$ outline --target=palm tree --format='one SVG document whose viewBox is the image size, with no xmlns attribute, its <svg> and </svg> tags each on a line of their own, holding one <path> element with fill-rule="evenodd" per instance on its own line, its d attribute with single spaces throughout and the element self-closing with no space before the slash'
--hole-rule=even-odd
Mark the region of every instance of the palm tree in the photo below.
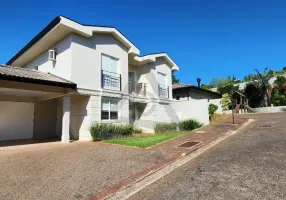
<svg viewBox="0 0 286 200">
<path fill-rule="evenodd" d="M 270 78 L 273 77 L 273 72 L 272 70 L 268 70 L 268 68 L 265 68 L 263 73 L 260 73 L 259 70 L 255 69 L 255 70 L 257 73 L 257 80 L 262 90 L 264 97 L 265 103 L 266 101 L 266 106 L 270 106 L 270 101 L 272 88 L 270 84 L 269 83 Z"/>
</svg>

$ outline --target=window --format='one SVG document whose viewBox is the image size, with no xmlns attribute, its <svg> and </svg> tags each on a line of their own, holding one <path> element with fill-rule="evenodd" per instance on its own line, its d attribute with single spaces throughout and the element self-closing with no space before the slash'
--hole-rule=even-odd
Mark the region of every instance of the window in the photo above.
<svg viewBox="0 0 286 200">
<path fill-rule="evenodd" d="M 101 66 L 102 70 L 107 72 L 116 73 L 117 75 L 118 71 L 118 60 L 117 58 L 113 58 L 113 57 L 102 54 L 101 59 Z"/>
<path fill-rule="evenodd" d="M 101 114 L 101 119 L 104 120 L 118 120 L 118 101 L 116 100 L 108 99 L 104 99 L 103 97 L 102 101 Z"/>
<path fill-rule="evenodd" d="M 121 76 L 122 75 L 118 74 L 118 59 L 102 54 L 101 57 L 101 61 L 102 77 L 102 88 L 107 89 L 120 91 L 121 89 Z"/>
<path fill-rule="evenodd" d="M 166 75 L 162 73 L 158 72 L 157 79 L 158 77 L 158 84 L 161 85 L 167 85 Z"/>
</svg>

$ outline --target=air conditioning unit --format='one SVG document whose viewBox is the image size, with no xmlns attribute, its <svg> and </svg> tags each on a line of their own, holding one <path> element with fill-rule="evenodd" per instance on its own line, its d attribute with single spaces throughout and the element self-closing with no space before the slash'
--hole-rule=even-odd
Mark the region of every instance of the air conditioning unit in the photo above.
<svg viewBox="0 0 286 200">
<path fill-rule="evenodd" d="M 51 49 L 53 50 L 49 50 L 49 60 L 54 61 L 56 61 L 56 49 Z"/>
</svg>

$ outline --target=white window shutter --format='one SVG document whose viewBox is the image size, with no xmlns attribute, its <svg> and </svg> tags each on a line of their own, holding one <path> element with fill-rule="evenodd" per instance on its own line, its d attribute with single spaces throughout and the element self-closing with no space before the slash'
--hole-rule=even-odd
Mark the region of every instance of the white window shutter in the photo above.
<svg viewBox="0 0 286 200">
<path fill-rule="evenodd" d="M 111 57 L 106 55 L 102 55 L 101 58 L 101 66 L 102 70 L 109 72 L 116 73 L 118 73 L 118 59 L 114 58 Z"/>
<path fill-rule="evenodd" d="M 161 85 L 166 85 L 166 75 L 161 73 L 158 73 L 158 77 L 157 75 L 158 79 L 158 83 Z"/>
</svg>

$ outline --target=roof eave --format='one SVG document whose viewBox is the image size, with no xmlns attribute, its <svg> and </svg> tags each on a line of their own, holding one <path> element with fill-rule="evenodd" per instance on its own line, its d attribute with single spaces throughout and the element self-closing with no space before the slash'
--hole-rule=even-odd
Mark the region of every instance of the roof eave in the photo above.
<svg viewBox="0 0 286 200">
<path fill-rule="evenodd" d="M 75 89 L 77 88 L 77 85 L 74 83 L 69 83 L 57 82 L 45 80 L 38 79 L 34 79 L 23 77 L 11 76 L 3 74 L 0 74 L 0 79 L 2 80 L 18 82 L 27 83 L 37 84 L 44 85 L 54 86 L 66 88 Z"/>
<path fill-rule="evenodd" d="M 135 55 L 139 55 L 140 54 L 140 50 L 130 41 L 120 32 L 115 28 L 113 27 L 94 26 L 88 25 L 83 25 L 79 23 L 68 18 L 62 16 L 58 16 L 53 20 L 39 33 L 26 45 L 15 55 L 5 64 L 9 65 L 13 65 L 14 62 L 18 59 L 28 50 L 34 45 L 42 39 L 43 39 L 46 34 L 51 33 L 52 33 L 53 29 L 56 29 L 57 26 L 61 26 L 67 27 L 67 31 L 73 31 L 82 35 L 86 37 L 91 37 L 93 34 L 93 32 L 101 32 L 111 34 L 119 40 L 122 44 L 128 48 L 128 53 Z"/>
</svg>

